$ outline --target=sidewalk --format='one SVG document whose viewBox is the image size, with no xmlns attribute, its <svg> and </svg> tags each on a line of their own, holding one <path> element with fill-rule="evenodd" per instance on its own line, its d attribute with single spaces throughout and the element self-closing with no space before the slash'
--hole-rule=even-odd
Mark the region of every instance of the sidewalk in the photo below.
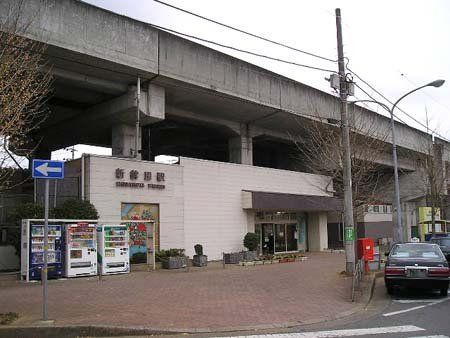
<svg viewBox="0 0 450 338">
<path fill-rule="evenodd" d="M 227 269 L 211 268 L 207 270 L 136 272 L 126 275 L 106 276 L 100 282 L 97 277 L 49 281 L 49 317 L 55 320 L 54 326 L 110 326 L 147 328 L 159 331 L 194 332 L 268 328 L 306 324 L 337 318 L 355 311 L 362 305 L 350 302 L 351 278 L 338 275 L 345 267 L 345 255 L 341 253 L 308 253 L 308 260 L 303 262 L 243 267 L 227 265 Z M 0 285 L 1 312 L 18 312 L 19 318 L 12 326 L 34 325 L 41 319 L 42 303 L 42 288 L 40 283 L 27 283 L 16 281 L 2 281 Z"/>
</svg>

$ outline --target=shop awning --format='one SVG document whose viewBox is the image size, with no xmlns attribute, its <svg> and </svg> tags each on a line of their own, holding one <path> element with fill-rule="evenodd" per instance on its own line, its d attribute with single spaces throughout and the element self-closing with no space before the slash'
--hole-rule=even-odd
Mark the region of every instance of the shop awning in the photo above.
<svg viewBox="0 0 450 338">
<path fill-rule="evenodd" d="M 292 194 L 283 193 L 265 192 L 242 190 L 242 205 L 243 209 L 271 210 L 272 211 L 339 211 L 343 211 L 343 200 L 336 197 L 308 195 Z"/>
</svg>

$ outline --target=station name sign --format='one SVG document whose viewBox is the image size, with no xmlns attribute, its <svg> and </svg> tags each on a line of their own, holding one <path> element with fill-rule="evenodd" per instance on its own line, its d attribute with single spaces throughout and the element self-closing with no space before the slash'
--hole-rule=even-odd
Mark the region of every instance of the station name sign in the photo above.
<svg viewBox="0 0 450 338">
<path fill-rule="evenodd" d="M 161 172 L 151 173 L 153 172 L 146 171 L 141 174 L 139 171 L 133 169 L 126 173 L 125 169 L 117 168 L 115 171 L 115 177 L 116 181 L 115 183 L 116 187 L 126 187 L 142 189 L 142 188 L 153 189 L 158 189 L 160 190 L 165 189 L 165 173 Z M 125 177 L 129 178 L 129 181 L 122 181 Z"/>
</svg>

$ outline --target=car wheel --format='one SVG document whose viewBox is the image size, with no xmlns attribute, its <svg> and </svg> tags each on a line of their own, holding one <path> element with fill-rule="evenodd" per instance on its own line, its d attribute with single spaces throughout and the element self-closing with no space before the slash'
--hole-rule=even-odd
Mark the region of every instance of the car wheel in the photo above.
<svg viewBox="0 0 450 338">
<path fill-rule="evenodd" d="M 390 295 L 393 295 L 394 293 L 394 288 L 391 286 L 386 286 L 387 293 Z"/>
<path fill-rule="evenodd" d="M 441 288 L 440 291 L 440 295 L 445 297 L 448 296 L 448 288 Z"/>
</svg>

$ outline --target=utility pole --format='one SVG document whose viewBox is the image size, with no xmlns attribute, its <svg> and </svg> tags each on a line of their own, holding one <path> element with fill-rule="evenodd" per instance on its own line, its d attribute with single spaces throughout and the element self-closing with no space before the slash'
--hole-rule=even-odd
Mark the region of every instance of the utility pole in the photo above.
<svg viewBox="0 0 450 338">
<path fill-rule="evenodd" d="M 354 272 L 355 264 L 355 235 L 352 190 L 351 160 L 350 141 L 347 108 L 347 98 L 348 94 L 345 70 L 344 59 L 341 19 L 341 13 L 339 8 L 336 8 L 335 12 L 336 16 L 337 38 L 339 81 L 340 106 L 341 110 L 341 125 L 343 149 L 343 172 L 344 194 L 344 206 L 345 236 L 346 270 L 347 274 L 351 274 Z"/>
</svg>

